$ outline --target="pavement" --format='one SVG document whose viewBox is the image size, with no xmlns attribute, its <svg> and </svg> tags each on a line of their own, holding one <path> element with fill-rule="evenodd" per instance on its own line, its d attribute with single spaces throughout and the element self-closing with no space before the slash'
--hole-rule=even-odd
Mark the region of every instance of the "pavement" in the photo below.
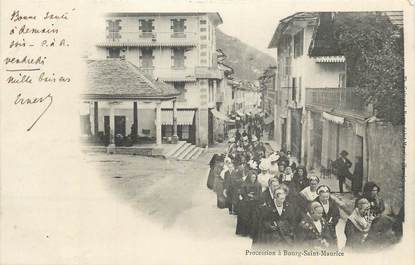
<svg viewBox="0 0 415 265">
<path fill-rule="evenodd" d="M 198 240 L 205 240 L 211 242 L 215 247 L 220 245 L 233 251 L 237 249 L 251 249 L 251 239 L 235 235 L 236 216 L 228 214 L 227 209 L 217 209 L 216 204 L 216 194 L 207 188 L 206 183 L 209 170 L 209 162 L 214 153 L 222 153 L 227 144 L 219 144 L 207 149 L 199 158 L 193 161 L 180 161 L 149 157 L 98 153 L 88 155 L 87 161 L 98 168 L 101 173 L 100 177 L 109 191 L 119 197 L 124 204 L 147 216 L 150 221 L 161 224 L 161 226 L 172 231 L 178 231 Z M 344 218 L 337 225 L 338 246 L 341 250 L 345 243 L 344 228 Z"/>
</svg>

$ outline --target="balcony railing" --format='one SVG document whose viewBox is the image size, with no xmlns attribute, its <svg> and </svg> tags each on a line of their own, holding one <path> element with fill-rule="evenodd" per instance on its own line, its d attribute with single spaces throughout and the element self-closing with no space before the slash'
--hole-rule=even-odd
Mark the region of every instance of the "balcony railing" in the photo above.
<svg viewBox="0 0 415 265">
<path fill-rule="evenodd" d="M 155 68 L 153 72 L 154 77 L 161 79 L 163 81 L 171 82 L 178 81 L 176 82 L 196 81 L 195 72 L 195 68 L 193 67 L 183 67 L 177 68 L 167 67 L 165 68 Z"/>
<path fill-rule="evenodd" d="M 196 46 L 198 42 L 197 36 L 198 36 L 196 32 L 143 32 L 139 31 L 129 32 L 120 30 L 122 31 L 116 32 L 106 32 L 106 38 L 96 45 L 106 47 L 123 46 L 187 46 Z"/>
<path fill-rule="evenodd" d="M 367 116 L 371 114 L 370 108 L 357 93 L 355 88 L 349 88 L 306 88 L 306 105 L 308 106 L 321 108 L 329 110 L 332 110 L 355 114 Z"/>
</svg>

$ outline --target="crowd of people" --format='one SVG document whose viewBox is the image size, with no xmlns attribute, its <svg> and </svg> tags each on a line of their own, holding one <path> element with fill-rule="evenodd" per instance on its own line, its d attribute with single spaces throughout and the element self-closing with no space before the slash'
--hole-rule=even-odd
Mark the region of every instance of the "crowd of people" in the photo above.
<svg viewBox="0 0 415 265">
<path fill-rule="evenodd" d="M 211 168 L 206 186 L 217 193 L 217 207 L 221 209 L 228 209 L 230 215 L 237 215 L 236 234 L 252 238 L 252 248 L 257 249 L 268 249 L 276 247 L 338 250 L 337 236 L 339 232 L 344 232 L 346 239 L 346 249 L 357 251 L 386 247 L 396 242 L 401 234 L 401 222 L 397 222 L 383 214 L 385 206 L 380 194 L 380 187 L 372 182 L 366 183 L 363 193 L 355 200 L 355 208 L 346 221 L 344 231 L 336 231 L 337 225 L 340 219 L 340 209 L 333 197 L 329 186 L 320 184 L 319 177 L 314 174 L 309 174 L 304 166 L 297 163 L 288 151 L 267 152 L 264 143 L 260 141 L 256 135 L 244 132 L 229 140 L 229 145 L 225 153 L 214 155 L 210 164 Z"/>
</svg>

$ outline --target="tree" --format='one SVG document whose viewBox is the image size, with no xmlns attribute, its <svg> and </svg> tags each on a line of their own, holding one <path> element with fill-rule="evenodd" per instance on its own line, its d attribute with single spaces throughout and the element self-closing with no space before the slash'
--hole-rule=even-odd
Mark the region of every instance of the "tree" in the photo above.
<svg viewBox="0 0 415 265">
<path fill-rule="evenodd" d="M 337 14 L 334 23 L 334 36 L 340 49 L 346 58 L 347 66 L 347 86 L 356 87 L 358 94 L 364 99 L 367 104 L 372 104 L 377 117 L 396 124 L 404 124 L 404 107 L 405 101 L 404 78 L 404 66 L 403 31 L 389 21 L 388 17 L 377 12 L 370 13 L 364 12 L 343 12 Z"/>
</svg>

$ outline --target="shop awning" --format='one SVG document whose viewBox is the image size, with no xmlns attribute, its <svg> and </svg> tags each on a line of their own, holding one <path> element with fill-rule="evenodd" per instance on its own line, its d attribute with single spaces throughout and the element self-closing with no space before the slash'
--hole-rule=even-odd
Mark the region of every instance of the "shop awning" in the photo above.
<svg viewBox="0 0 415 265">
<path fill-rule="evenodd" d="M 273 117 L 269 116 L 271 117 L 268 117 L 264 119 L 264 123 L 267 125 L 271 124 L 274 120 Z"/>
<path fill-rule="evenodd" d="M 344 118 L 342 117 L 337 116 L 324 112 L 323 111 L 322 116 L 323 118 L 331 122 L 338 124 L 343 124 L 344 122 Z"/>
<path fill-rule="evenodd" d="M 221 120 L 228 122 L 231 122 L 232 123 L 236 121 L 232 120 L 224 114 L 220 112 L 219 113 L 216 109 L 212 109 L 210 110 L 214 117 Z"/>
<path fill-rule="evenodd" d="M 343 56 L 318 56 L 320 57 L 315 57 L 315 61 L 318 63 L 340 63 L 345 62 L 345 57 Z"/>
<path fill-rule="evenodd" d="M 244 116 L 244 114 L 240 111 L 236 111 L 236 113 L 240 116 Z"/>
<path fill-rule="evenodd" d="M 192 125 L 195 111 L 191 110 L 178 110 L 177 113 L 177 125 Z M 172 109 L 167 111 L 162 111 L 162 125 L 173 125 L 173 113 Z"/>
</svg>

